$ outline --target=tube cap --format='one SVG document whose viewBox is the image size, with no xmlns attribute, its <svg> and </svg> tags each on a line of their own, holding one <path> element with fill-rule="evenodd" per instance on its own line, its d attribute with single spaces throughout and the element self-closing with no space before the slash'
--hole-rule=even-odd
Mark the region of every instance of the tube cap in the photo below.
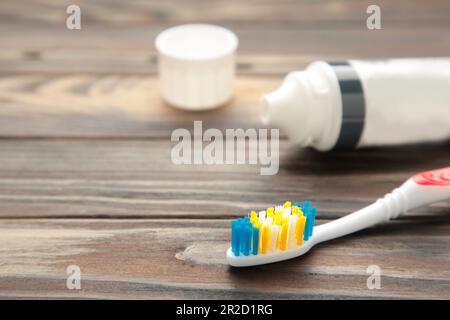
<svg viewBox="0 0 450 320">
<path fill-rule="evenodd" d="M 234 33 L 222 27 L 206 24 L 188 24 L 174 27 L 166 30 L 159 34 L 154 42 L 158 52 L 159 64 L 158 66 L 163 99 L 168 103 L 179 108 L 189 110 L 204 110 L 218 107 L 226 103 L 233 96 L 234 86 L 235 62 L 234 56 L 238 43 L 238 39 Z"/>
</svg>

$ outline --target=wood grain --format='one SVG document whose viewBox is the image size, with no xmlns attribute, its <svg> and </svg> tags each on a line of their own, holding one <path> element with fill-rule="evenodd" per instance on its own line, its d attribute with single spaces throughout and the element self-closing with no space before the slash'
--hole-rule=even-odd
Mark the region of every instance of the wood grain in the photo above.
<svg viewBox="0 0 450 320">
<path fill-rule="evenodd" d="M 259 99 L 264 92 L 270 92 L 279 85 L 281 78 L 241 78 L 236 81 L 236 91 L 234 100 L 223 108 L 214 111 L 189 113 L 169 107 L 161 100 L 157 79 L 153 76 L 132 76 L 110 75 L 106 76 L 69 74 L 56 76 L 41 75 L 12 75 L 0 77 L 0 100 L 2 104 L 0 111 L 0 137 L 76 137 L 157 138 L 170 139 L 171 132 L 177 128 L 193 128 L 193 120 L 203 120 L 205 127 L 219 128 L 252 127 L 260 127 L 259 112 Z"/>
<path fill-rule="evenodd" d="M 293 70 L 302 68 L 310 62 L 321 59 L 334 61 L 358 58 L 410 57 L 433 56 L 446 56 L 450 50 L 450 19 L 445 27 L 427 28 L 420 29 L 410 28 L 393 29 L 389 28 L 373 31 L 368 30 L 364 22 L 356 28 L 342 30 L 334 28 L 324 28 L 306 29 L 302 27 L 281 25 L 247 26 L 233 25 L 229 26 L 238 36 L 240 40 L 238 52 L 238 74 L 274 75 L 281 76 Z M 125 28 L 120 27 L 104 28 L 88 28 L 77 31 L 68 31 L 63 24 L 56 28 L 45 27 L 31 28 L 20 25 L 12 29 L 0 23 L 0 74 L 36 72 L 58 74 L 66 72 L 79 73 L 154 74 L 156 70 L 156 53 L 153 42 L 156 36 L 165 27 Z"/>
<path fill-rule="evenodd" d="M 450 298 L 450 271 L 449 241 L 450 221 L 448 215 L 438 219 L 434 217 L 417 221 L 401 220 L 319 246 L 303 257 L 286 262 L 249 269 L 234 269 L 225 264 L 224 255 L 229 239 L 228 221 L 214 220 L 52 220 L 14 220 L 2 221 L 0 228 L 0 241 L 8 246 L 0 247 L 0 259 L 5 262 L 0 265 L 0 296 L 4 297 L 103 298 L 219 298 L 223 299 L 246 298 L 282 298 L 286 299 L 313 298 Z M 77 264 L 82 270 L 82 291 L 72 292 L 65 288 L 67 266 Z M 367 277 L 366 270 L 369 264 L 379 265 L 382 270 L 382 290 L 368 290 L 366 284 Z M 391 250 L 384 250 L 387 244 Z"/>
<path fill-rule="evenodd" d="M 414 56 L 446 56 L 450 49 L 450 5 L 446 0 L 397 2 L 377 1 L 382 11 L 382 30 L 371 31 L 366 28 L 366 9 L 373 2 L 360 0 L 346 1 L 224 1 L 127 1 L 126 5 L 119 1 L 77 1 L 82 10 L 82 29 L 78 31 L 68 31 L 64 22 L 67 17 L 64 9 L 73 2 L 67 0 L 58 2 L 25 0 L 27 1 L 0 3 L 0 73 L 11 73 L 42 72 L 46 73 L 81 72 L 144 74 L 154 74 L 156 70 L 156 60 L 153 42 L 157 34 L 170 25 L 201 21 L 220 24 L 232 29 L 239 37 L 238 72 L 244 74 L 265 74 L 282 75 L 317 59 L 334 60 L 364 58 Z"/>
<path fill-rule="evenodd" d="M 88 26 L 136 26 L 159 25 L 197 21 L 204 21 L 216 23 L 235 23 L 261 25 L 279 24 L 286 25 L 300 25 L 306 28 L 332 28 L 338 26 L 351 27 L 366 21 L 366 8 L 375 3 L 367 0 L 334 1 L 330 0 L 312 1 L 279 0 L 275 1 L 265 0 L 251 0 L 243 2 L 238 0 L 218 0 L 214 1 L 194 0 L 186 1 L 182 0 L 162 1 L 152 0 L 148 1 L 136 0 L 130 0 L 125 3 L 119 0 L 77 0 L 76 4 L 82 9 L 84 23 Z M 379 5 L 383 15 L 383 20 L 389 27 L 396 26 L 416 28 L 443 26 L 448 27 L 446 23 L 450 18 L 450 4 L 444 0 L 430 0 L 426 2 L 416 0 L 395 2 L 384 0 L 379 0 L 375 4 Z M 5 2 L 0 4 L 0 20 L 10 23 L 17 23 L 34 26 L 53 26 L 66 22 L 65 8 L 75 2 L 68 0 L 55 2 L 51 0 L 24 0 L 15 2 Z M 414 20 L 416 24 L 410 24 L 410 20 Z"/>
<path fill-rule="evenodd" d="M 237 216 L 252 209 L 262 208 L 291 199 L 311 199 L 319 206 L 319 217 L 335 218 L 367 205 L 399 185 L 417 171 L 446 166 L 450 155 L 450 150 L 445 145 L 363 150 L 356 152 L 337 152 L 329 154 L 322 154 L 309 150 L 302 151 L 292 147 L 287 141 L 281 141 L 279 156 L 280 165 L 279 174 L 272 176 L 260 176 L 260 165 L 174 165 L 170 158 L 171 148 L 176 144 L 167 139 L 147 140 L 71 139 L 54 140 L 42 139 L 21 140 L 19 144 L 14 139 L 0 140 L 0 199 L 2 206 L 0 217 L 147 217 L 230 217 Z M 445 205 L 432 209 L 438 213 L 449 212 Z"/>
</svg>

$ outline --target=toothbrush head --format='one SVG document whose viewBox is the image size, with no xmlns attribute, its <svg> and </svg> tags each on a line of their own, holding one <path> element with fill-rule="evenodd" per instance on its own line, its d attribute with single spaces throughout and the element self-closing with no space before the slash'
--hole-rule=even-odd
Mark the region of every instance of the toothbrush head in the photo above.
<svg viewBox="0 0 450 320">
<path fill-rule="evenodd" d="M 272 207 L 257 213 L 253 211 L 241 218 L 238 218 L 231 222 L 231 246 L 227 251 L 227 259 L 229 264 L 233 266 L 251 266 L 275 262 L 289 259 L 304 254 L 314 245 L 313 237 L 313 229 L 317 210 L 316 207 L 312 207 L 309 201 L 292 203 L 287 200 L 284 205 Z"/>
</svg>

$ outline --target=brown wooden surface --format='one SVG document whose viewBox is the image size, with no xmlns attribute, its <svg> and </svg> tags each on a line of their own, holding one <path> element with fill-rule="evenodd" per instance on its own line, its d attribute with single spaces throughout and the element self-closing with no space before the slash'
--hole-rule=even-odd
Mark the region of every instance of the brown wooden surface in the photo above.
<svg viewBox="0 0 450 320">
<path fill-rule="evenodd" d="M 450 1 L 381 1 L 383 30 L 369 32 L 365 26 L 367 1 L 125 1 L 76 1 L 82 7 L 82 31 L 65 30 L 66 7 L 74 1 L 27 1 L 0 1 L 0 298 L 245 298 L 450 298 L 450 213 L 448 201 L 414 211 L 398 220 L 321 245 L 302 258 L 267 266 L 248 269 L 232 269 L 225 264 L 224 253 L 229 243 L 229 219 L 251 209 L 257 209 L 292 198 L 311 199 L 319 208 L 319 224 L 342 216 L 366 205 L 396 187 L 415 172 L 449 165 L 450 145 L 445 144 L 384 148 L 326 154 L 293 148 L 283 136 L 280 145 L 280 172 L 275 176 L 260 176 L 258 166 L 176 166 L 170 162 L 171 131 L 178 127 L 192 128 L 194 120 L 204 120 L 204 127 L 229 128 L 260 127 L 257 102 L 261 95 L 277 87 L 287 71 L 303 67 L 312 60 L 401 56 L 444 56 L 450 53 Z M 218 110 L 198 113 L 183 112 L 167 106 L 161 101 L 157 87 L 155 51 L 152 42 L 158 32 L 172 24 L 199 21 L 221 24 L 234 30 L 240 38 L 235 98 L 232 103 Z M 79 265 L 82 271 L 82 291 L 66 290 L 66 266 Z M 374 263 L 382 268 L 382 289 L 368 291 L 366 268 Z"/>
</svg>

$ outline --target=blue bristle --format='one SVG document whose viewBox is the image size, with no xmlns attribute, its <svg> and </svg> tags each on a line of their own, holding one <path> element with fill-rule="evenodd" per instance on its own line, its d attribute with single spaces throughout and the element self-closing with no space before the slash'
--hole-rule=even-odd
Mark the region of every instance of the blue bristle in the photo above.
<svg viewBox="0 0 450 320">
<path fill-rule="evenodd" d="M 240 218 L 240 238 L 239 242 L 240 248 L 240 253 L 243 253 L 245 245 L 245 228 L 246 224 L 245 222 L 245 218 Z"/>
<path fill-rule="evenodd" d="M 259 229 L 255 227 L 253 227 L 252 230 L 252 254 L 256 255 L 258 254 L 259 236 Z"/>
<path fill-rule="evenodd" d="M 317 208 L 316 207 L 312 207 L 310 210 L 311 218 L 311 222 L 309 228 L 309 236 L 311 237 L 312 235 L 315 222 Z"/>
<path fill-rule="evenodd" d="M 248 224 L 247 223 L 243 230 L 243 244 L 242 253 L 246 256 L 248 256 L 250 254 L 251 244 L 251 226 Z"/>
<path fill-rule="evenodd" d="M 232 238 L 231 243 L 232 251 L 234 255 L 239 256 L 240 250 L 240 223 L 238 219 L 233 221 L 232 222 Z"/>
<path fill-rule="evenodd" d="M 305 211 L 308 211 L 310 207 L 310 203 L 311 205 L 310 201 L 304 201 L 303 203 L 302 210 L 305 214 Z"/>
<path fill-rule="evenodd" d="M 248 225 L 248 240 L 249 254 L 253 253 L 252 252 L 252 238 L 253 230 L 253 226 L 251 222 L 249 222 Z"/>
<path fill-rule="evenodd" d="M 241 231 L 240 248 L 240 252 L 241 254 L 244 253 L 246 244 L 246 240 L 245 235 L 246 235 L 245 230 L 245 224 L 244 220 L 242 220 L 241 225 Z"/>
<path fill-rule="evenodd" d="M 302 208 L 302 203 L 300 202 L 295 202 L 295 206 L 300 207 L 298 208 Z"/>
<path fill-rule="evenodd" d="M 309 207 L 307 207 L 302 209 L 304 214 L 306 218 L 306 220 L 304 232 L 304 236 L 303 238 L 305 241 L 309 239 L 309 231 L 311 220 L 310 210 Z M 304 206 L 306 203 L 305 201 Z"/>
</svg>

